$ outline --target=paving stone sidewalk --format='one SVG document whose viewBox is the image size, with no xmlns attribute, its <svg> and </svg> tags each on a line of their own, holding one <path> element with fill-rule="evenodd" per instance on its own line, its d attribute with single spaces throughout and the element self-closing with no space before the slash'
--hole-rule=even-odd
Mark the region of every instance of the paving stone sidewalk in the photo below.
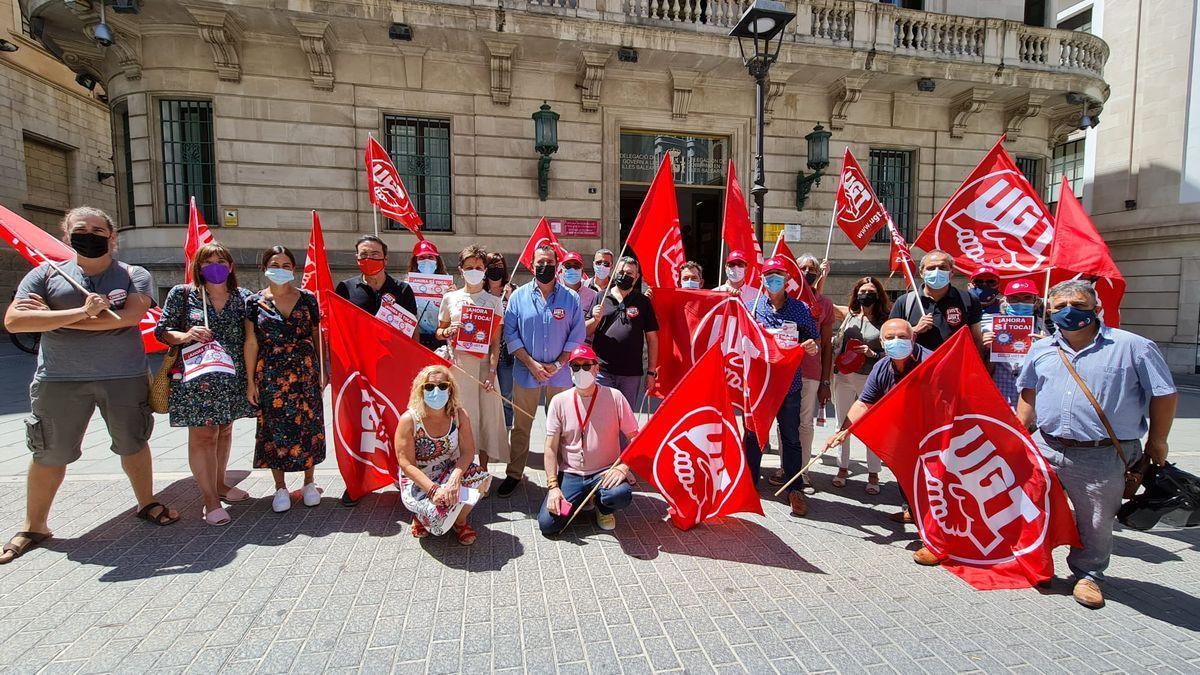
<svg viewBox="0 0 1200 675">
<path fill-rule="evenodd" d="M 764 489 L 765 516 L 742 516 L 681 532 L 662 520 L 666 505 L 644 485 L 612 534 L 585 522 L 557 540 L 541 537 L 533 517 L 544 493 L 544 476 L 536 470 L 511 499 L 487 498 L 473 518 L 480 540 L 468 549 L 444 539 L 414 540 L 397 493 L 389 489 L 348 510 L 336 503 L 343 487 L 329 458 L 317 476 L 327 492 L 321 506 L 274 514 L 266 498 L 229 508 L 235 521 L 223 529 L 201 523 L 197 493 L 187 471 L 184 434 L 159 417 L 153 443 L 163 499 L 186 514 L 183 522 L 161 529 L 133 518 L 130 492 L 99 426 L 89 435 L 84 459 L 71 468 L 51 518 L 56 537 L 0 572 L 0 667 L 15 672 L 469 672 L 902 672 L 1200 672 L 1200 529 L 1117 533 L 1106 609 L 1088 612 L 1075 604 L 1062 578 L 1049 590 L 975 592 L 945 570 L 922 568 L 910 562 L 916 536 L 885 518 L 900 502 L 893 485 L 876 498 L 865 495 L 861 463 L 845 490 L 831 488 L 832 466 L 819 466 L 808 519 L 797 520 Z M 16 530 L 23 514 L 23 418 L 32 359 L 6 348 L 0 355 L 0 537 Z M 1189 392 L 1172 440 L 1172 456 L 1190 471 L 1200 471 L 1200 399 Z M 247 469 L 254 425 L 238 423 L 233 468 Z M 272 492 L 269 474 L 241 471 L 241 486 L 260 497 Z M 1056 558 L 1062 575 L 1064 550 Z"/>
</svg>

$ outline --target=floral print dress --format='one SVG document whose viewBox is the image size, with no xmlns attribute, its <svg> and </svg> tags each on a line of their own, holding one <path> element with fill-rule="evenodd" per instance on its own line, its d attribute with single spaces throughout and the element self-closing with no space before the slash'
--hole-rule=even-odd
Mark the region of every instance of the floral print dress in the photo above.
<svg viewBox="0 0 1200 675">
<path fill-rule="evenodd" d="M 232 358 L 236 369 L 236 374 L 213 373 L 185 382 L 175 377 L 182 374 L 182 357 L 176 363 L 177 373 L 173 372 L 169 392 L 169 417 L 171 427 L 196 427 L 226 425 L 237 419 L 254 416 L 254 410 L 246 397 L 246 375 L 244 355 L 246 300 L 252 293 L 244 288 L 233 289 L 221 310 L 217 311 L 210 300 L 206 303 L 201 291 L 188 283 L 172 287 L 164 303 L 163 312 L 155 331 L 156 337 L 163 342 L 167 331 L 187 332 L 192 327 L 205 325 L 204 312 L 207 303 L 208 326 L 213 333 L 214 339 Z"/>
<path fill-rule="evenodd" d="M 254 467 L 290 472 L 306 471 L 325 459 L 325 440 L 322 395 L 316 345 L 313 340 L 313 332 L 319 322 L 318 305 L 313 293 L 302 290 L 290 314 L 283 316 L 274 303 L 260 291 L 249 297 L 246 306 L 246 317 L 253 324 L 258 344 L 258 360 L 255 374 L 259 395 L 259 407 L 254 460 Z"/>
<path fill-rule="evenodd" d="M 427 432 L 421 420 L 414 415 L 414 434 L 415 464 L 426 476 L 439 485 L 446 483 L 455 468 L 460 456 L 457 414 L 452 422 L 449 430 L 444 436 L 434 437 Z M 447 509 L 437 506 L 432 499 L 432 495 L 426 492 L 407 476 L 402 474 L 400 482 L 401 500 L 425 528 L 435 535 L 442 535 L 451 528 L 461 509 L 456 505 Z M 476 463 L 470 463 L 459 482 L 465 487 L 486 491 L 490 484 L 490 475 Z"/>
</svg>

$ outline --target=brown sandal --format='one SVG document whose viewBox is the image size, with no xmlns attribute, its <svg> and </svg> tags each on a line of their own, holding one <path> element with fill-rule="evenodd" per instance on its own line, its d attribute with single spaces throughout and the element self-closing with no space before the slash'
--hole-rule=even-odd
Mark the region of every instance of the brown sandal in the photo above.
<svg viewBox="0 0 1200 675">
<path fill-rule="evenodd" d="M 179 520 L 180 516 L 171 517 L 169 514 L 170 510 L 165 506 L 159 502 L 155 501 L 148 504 L 137 511 L 136 516 L 140 519 L 142 519 L 160 526 L 165 526 L 173 524 Z M 156 515 L 151 515 L 150 512 L 156 508 L 160 509 Z"/>
<path fill-rule="evenodd" d="M 476 531 L 467 524 L 463 523 L 461 524 L 454 524 L 453 529 L 457 539 L 460 544 L 466 546 L 472 545 L 476 541 L 477 535 Z"/>
<path fill-rule="evenodd" d="M 41 544 L 52 536 L 51 534 L 26 531 L 22 531 L 15 534 L 0 550 L 5 553 L 13 553 L 12 557 L 7 560 L 0 561 L 0 564 L 6 564 L 20 557 L 33 548 Z M 25 538 L 27 541 L 23 544 L 13 543 L 19 538 Z"/>
</svg>

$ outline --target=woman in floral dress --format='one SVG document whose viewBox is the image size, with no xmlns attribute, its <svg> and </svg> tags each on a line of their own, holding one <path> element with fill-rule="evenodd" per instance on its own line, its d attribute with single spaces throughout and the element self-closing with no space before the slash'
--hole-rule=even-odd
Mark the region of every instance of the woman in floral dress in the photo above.
<svg viewBox="0 0 1200 675">
<path fill-rule="evenodd" d="M 402 502 L 413 513 L 412 532 L 414 537 L 424 537 L 431 533 L 439 536 L 452 528 L 460 544 L 472 545 L 478 535 L 466 522 L 472 505 L 460 502 L 460 488 L 466 487 L 485 492 L 490 487 L 490 475 L 472 461 L 475 451 L 470 418 L 459 405 L 457 386 L 446 366 L 435 365 L 424 368 L 414 379 L 408 408 L 399 419 L 395 439 L 398 464 L 401 474 L 400 487 Z"/>
<path fill-rule="evenodd" d="M 291 508 L 291 497 L 285 483 L 285 472 L 305 472 L 301 493 L 305 506 L 316 506 L 322 498 L 313 478 L 314 467 L 326 458 L 321 379 L 316 345 L 320 339 L 318 306 L 315 296 L 292 285 L 296 263 L 294 254 L 284 246 L 274 246 L 264 252 L 260 263 L 270 286 L 247 299 L 245 361 L 253 375 L 249 380 L 245 396 L 259 407 L 254 467 L 271 469 L 275 480 L 276 492 L 272 501 L 273 511 L 282 512 Z"/>
<path fill-rule="evenodd" d="M 205 521 L 212 525 L 226 525 L 231 518 L 220 502 L 234 503 L 250 499 L 247 492 L 227 484 L 226 471 L 230 453 L 233 420 L 255 414 L 245 397 L 246 377 L 242 346 L 245 338 L 245 302 L 251 291 L 238 286 L 234 262 L 230 251 L 218 242 L 199 247 L 189 263 L 194 283 L 176 285 L 168 294 L 154 335 L 164 344 L 184 348 L 214 341 L 227 355 L 235 368 L 235 373 L 215 372 L 184 381 L 183 358 L 178 359 L 170 381 L 169 414 L 171 427 L 188 427 L 188 449 L 189 463 L 202 495 Z"/>
</svg>

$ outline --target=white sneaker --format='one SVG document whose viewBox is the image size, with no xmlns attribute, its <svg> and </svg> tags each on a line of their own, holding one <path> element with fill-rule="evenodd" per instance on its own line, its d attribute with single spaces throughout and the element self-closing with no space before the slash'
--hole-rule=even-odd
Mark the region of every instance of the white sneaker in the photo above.
<svg viewBox="0 0 1200 675">
<path fill-rule="evenodd" d="M 313 507 L 319 505 L 321 501 L 321 495 L 315 483 L 308 483 L 302 489 L 302 493 L 303 503 L 308 507 Z"/>
<path fill-rule="evenodd" d="M 285 512 L 291 508 L 291 501 L 290 492 L 285 488 L 279 488 L 274 495 L 272 502 L 272 507 L 274 512 L 279 513 Z"/>
<path fill-rule="evenodd" d="M 596 522 L 599 528 L 604 531 L 611 531 L 615 530 L 617 524 L 615 514 L 603 514 L 596 510 Z"/>
</svg>

